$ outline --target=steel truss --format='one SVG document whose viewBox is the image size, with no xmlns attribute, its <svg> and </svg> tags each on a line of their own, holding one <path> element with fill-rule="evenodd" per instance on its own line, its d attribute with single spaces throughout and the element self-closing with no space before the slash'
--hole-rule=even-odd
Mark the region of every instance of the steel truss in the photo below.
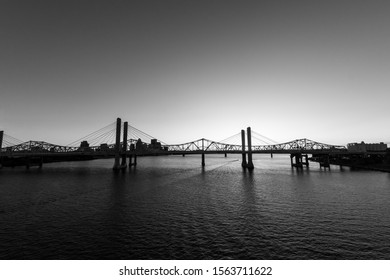
<svg viewBox="0 0 390 280">
<path fill-rule="evenodd" d="M 342 151 L 347 150 L 345 146 L 325 144 L 308 139 L 304 138 L 305 139 L 299 139 L 284 143 L 272 145 L 264 145 L 252 146 L 252 151 L 276 151 L 274 152 L 283 151 L 322 151 L 320 150 L 329 151 L 338 150 Z"/>
<path fill-rule="evenodd" d="M 304 138 L 305 139 L 299 139 L 284 143 L 272 145 L 256 145 L 252 146 L 252 152 L 261 151 L 277 152 L 290 151 L 329 151 L 336 150 L 343 151 L 347 149 L 343 146 L 337 145 L 331 145 L 318 142 Z M 242 145 L 234 145 L 223 143 L 217 142 L 203 138 L 198 140 L 193 141 L 182 144 L 172 145 L 166 145 L 163 147 L 167 147 L 169 152 L 199 152 L 204 151 L 213 152 L 221 152 L 242 151 Z M 245 150 L 249 149 L 246 145 Z"/>
<path fill-rule="evenodd" d="M 17 145 L 2 148 L 1 151 L 4 156 L 18 155 L 27 154 L 60 154 L 80 152 L 92 152 L 115 151 L 115 144 L 107 144 L 102 151 L 102 146 L 79 147 L 65 146 L 57 145 L 42 141 L 28 141 Z M 138 141 L 134 139 L 129 139 L 127 144 L 134 144 Z M 122 148 L 122 141 L 121 146 Z"/>
<path fill-rule="evenodd" d="M 74 147 L 57 145 L 41 141 L 28 141 L 20 144 L 8 147 L 2 148 L 2 156 L 16 156 L 26 154 L 32 155 L 35 154 L 61 154 L 84 153 L 97 154 L 105 152 L 109 152 L 110 153 L 115 151 L 115 144 L 108 144 L 103 147 L 102 146 L 80 147 Z M 252 150 L 254 153 L 259 152 L 280 153 L 297 152 L 307 153 L 325 151 L 323 152 L 342 151 L 347 151 L 344 146 L 325 144 L 304 138 L 305 139 L 299 139 L 284 143 L 272 145 L 256 145 L 252 146 Z M 218 142 L 203 138 L 194 141 L 181 144 L 169 145 L 162 145 L 163 150 L 161 152 L 173 153 L 200 152 L 213 152 L 224 153 L 234 152 L 236 153 L 242 151 L 242 146 Z M 136 144 L 137 140 L 133 139 L 128 139 L 128 147 L 132 144 Z M 248 146 L 244 149 L 247 150 Z M 121 142 L 121 147 L 123 146 Z"/>
<path fill-rule="evenodd" d="M 241 150 L 241 146 L 239 145 L 235 145 L 217 142 L 203 138 L 194 141 L 181 144 L 170 145 L 166 145 L 162 146 L 164 147 L 170 152 L 190 152 L 209 151 L 222 152 L 237 151 Z"/>
</svg>

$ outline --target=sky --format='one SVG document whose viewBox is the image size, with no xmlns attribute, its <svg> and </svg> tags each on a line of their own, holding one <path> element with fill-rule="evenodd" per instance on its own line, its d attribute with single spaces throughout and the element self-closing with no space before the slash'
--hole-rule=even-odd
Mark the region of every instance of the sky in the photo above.
<svg viewBox="0 0 390 280">
<path fill-rule="evenodd" d="M 133 126 L 169 144 L 183 143 L 201 138 L 219 141 L 237 133 L 249 126 L 255 131 L 280 143 L 306 137 L 324 143 L 345 145 L 350 142 L 390 142 L 389 120 L 390 58 L 390 1 L 332 1 L 281 1 L 277 0 L 263 1 L 168 0 L 158 1 L 141 0 L 137 1 L 29 0 L 0 0 L 0 130 L 20 140 L 39 140 L 65 145 L 113 122 L 119 117 Z"/>
</svg>

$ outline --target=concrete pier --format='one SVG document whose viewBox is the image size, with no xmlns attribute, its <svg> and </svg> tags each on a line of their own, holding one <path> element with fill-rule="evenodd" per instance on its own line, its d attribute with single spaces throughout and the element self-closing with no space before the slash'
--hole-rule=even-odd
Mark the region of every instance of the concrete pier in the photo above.
<svg viewBox="0 0 390 280">
<path fill-rule="evenodd" d="M 255 168 L 254 167 L 252 159 L 252 154 L 251 137 L 251 128 L 249 127 L 247 127 L 247 131 L 248 147 L 248 159 L 247 168 L 251 170 Z"/>
<path fill-rule="evenodd" d="M 319 162 L 320 164 L 320 169 L 321 167 L 328 168 L 330 169 L 330 160 L 329 155 L 322 155 L 320 158 Z"/>
<path fill-rule="evenodd" d="M 30 167 L 32 167 L 36 166 L 40 169 L 42 168 L 43 164 L 43 157 L 27 157 L 25 160 L 25 165 L 26 169 L 30 169 Z"/>
<path fill-rule="evenodd" d="M 303 155 L 300 153 L 292 153 L 294 154 L 290 154 L 291 164 L 292 167 L 296 167 L 301 168 L 305 165 L 307 167 L 309 167 L 308 155 L 307 154 Z M 294 161 L 294 157 L 295 159 L 295 164 Z"/>
<path fill-rule="evenodd" d="M 126 156 L 127 148 L 127 144 L 128 126 L 128 122 L 124 122 L 123 135 L 122 151 L 123 153 L 122 155 L 121 168 L 126 168 L 127 166 L 127 154 Z"/>
<path fill-rule="evenodd" d="M 3 141 L 4 131 L 0 131 L 0 169 L 2 166 L 2 145 Z"/>
<path fill-rule="evenodd" d="M 246 158 L 245 145 L 245 131 L 243 130 L 241 130 L 241 134 L 242 146 L 242 164 L 241 164 L 243 168 L 246 168 L 247 164 Z"/>
<path fill-rule="evenodd" d="M 115 159 L 113 169 L 116 170 L 120 169 L 120 144 L 121 126 L 121 119 L 119 118 L 117 118 L 116 127 L 116 135 L 115 152 Z"/>
<path fill-rule="evenodd" d="M 307 166 L 305 167 L 309 167 L 309 163 L 308 156 L 307 154 L 303 155 L 304 159 L 305 157 L 305 161 L 302 161 L 302 164 L 305 165 Z"/>
<path fill-rule="evenodd" d="M 291 166 L 294 167 L 301 168 L 303 167 L 302 160 L 302 154 L 300 153 L 292 153 L 294 154 L 290 154 Z M 294 157 L 295 159 L 295 164 L 294 161 Z"/>
<path fill-rule="evenodd" d="M 1 152 L 3 139 L 4 133 L 4 131 L 0 131 L 0 154 Z"/>
<path fill-rule="evenodd" d="M 202 161 L 201 164 L 203 168 L 205 165 L 205 155 L 203 151 L 202 156 Z M 204 148 L 204 140 L 206 139 L 202 138 L 202 151 L 206 150 Z"/>
<path fill-rule="evenodd" d="M 137 156 L 135 153 L 134 155 L 130 155 L 129 158 L 129 167 L 134 166 L 138 165 L 137 164 Z M 133 159 L 134 157 L 134 161 Z"/>
</svg>

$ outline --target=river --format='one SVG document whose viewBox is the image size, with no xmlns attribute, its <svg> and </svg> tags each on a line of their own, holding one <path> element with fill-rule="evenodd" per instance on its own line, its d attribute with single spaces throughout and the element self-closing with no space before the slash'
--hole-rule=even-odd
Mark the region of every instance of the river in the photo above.
<svg viewBox="0 0 390 280">
<path fill-rule="evenodd" d="M 200 155 L 186 156 L 139 157 L 137 166 L 122 172 L 112 172 L 113 159 L 45 164 L 42 169 L 35 167 L 28 169 L 21 167 L 0 169 L 0 259 L 7 259 L 304 259 L 390 259 L 390 174 L 372 171 L 356 171 L 332 165 L 330 169 L 321 169 L 317 163 L 311 163 L 309 168 L 297 169 L 290 166 L 289 156 L 277 155 L 254 155 L 255 169 L 251 173 L 240 168 L 240 155 L 206 155 L 206 166 L 202 169 Z"/>
</svg>

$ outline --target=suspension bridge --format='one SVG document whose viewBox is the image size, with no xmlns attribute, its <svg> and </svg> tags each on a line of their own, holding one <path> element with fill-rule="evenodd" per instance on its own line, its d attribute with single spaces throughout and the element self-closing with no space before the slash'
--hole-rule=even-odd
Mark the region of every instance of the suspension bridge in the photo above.
<svg viewBox="0 0 390 280">
<path fill-rule="evenodd" d="M 132 126 L 118 118 L 116 122 L 112 123 L 65 146 L 52 144 L 42 141 L 30 141 L 24 142 L 0 131 L 0 153 L 1 166 L 12 166 L 24 165 L 28 167 L 35 165 L 42 167 L 43 163 L 67 161 L 88 160 L 107 158 L 114 158 L 113 169 L 117 170 L 137 165 L 137 156 L 178 155 L 197 154 L 201 155 L 201 165 L 205 166 L 205 154 L 242 154 L 241 164 L 243 168 L 254 169 L 252 154 L 270 154 L 271 158 L 275 154 L 290 154 L 291 166 L 300 167 L 309 165 L 309 156 L 319 162 L 321 167 L 329 167 L 330 158 L 349 154 L 346 146 L 326 144 L 307 139 L 299 139 L 284 143 L 279 143 L 267 137 L 252 131 L 250 127 L 222 141 L 215 141 L 203 138 L 182 144 L 168 144 Z"/>
</svg>

